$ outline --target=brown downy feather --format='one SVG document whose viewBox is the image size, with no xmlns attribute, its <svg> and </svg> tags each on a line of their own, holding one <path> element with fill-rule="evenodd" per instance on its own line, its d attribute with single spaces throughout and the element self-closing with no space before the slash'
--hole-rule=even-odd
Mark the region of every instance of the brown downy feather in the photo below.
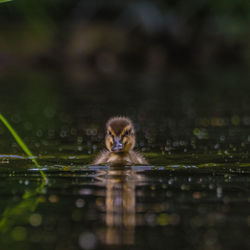
<svg viewBox="0 0 250 250">
<path fill-rule="evenodd" d="M 92 164 L 96 165 L 109 164 L 113 165 L 114 164 L 132 165 L 134 164 L 143 165 L 147 165 L 148 163 L 141 153 L 137 152 L 133 150 L 135 143 L 135 134 L 134 127 L 132 122 L 129 118 L 123 117 L 114 117 L 109 119 L 106 125 L 106 132 L 105 143 L 108 150 L 104 150 L 99 153 Z M 121 149 L 114 151 L 114 145 L 116 141 L 119 141 Z"/>
</svg>

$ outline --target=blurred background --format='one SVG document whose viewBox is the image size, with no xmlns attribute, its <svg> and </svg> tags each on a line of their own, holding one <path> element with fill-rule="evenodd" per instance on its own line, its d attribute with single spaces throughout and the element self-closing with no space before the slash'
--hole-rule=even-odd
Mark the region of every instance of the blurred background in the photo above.
<svg viewBox="0 0 250 250">
<path fill-rule="evenodd" d="M 112 115 L 126 115 L 135 121 L 138 138 L 138 147 L 145 152 L 159 152 L 163 155 L 170 155 L 176 152 L 187 153 L 213 153 L 226 155 L 236 151 L 245 157 L 249 149 L 250 135 L 250 87 L 249 83 L 250 49 L 250 2 L 246 0 L 211 1 L 203 0 L 114 1 L 52 0 L 33 1 L 27 0 L 17 0 L 0 4 L 0 102 L 1 112 L 5 115 L 36 154 L 86 154 L 91 155 L 103 147 L 105 121 Z M 4 127 L 0 124 L 0 150 L 4 153 L 14 153 L 21 152 Z"/>
<path fill-rule="evenodd" d="M 129 0 L 125 1 L 113 0 L 17 0 L 4 2 L 0 0 L 0 111 L 18 132 L 38 160 L 49 179 L 47 187 L 42 184 L 38 169 L 24 154 L 6 128 L 0 122 L 0 241 L 1 249 L 43 249 L 69 250 L 86 249 L 165 249 L 178 249 L 221 250 L 250 249 L 249 233 L 250 219 L 249 207 L 250 98 L 250 0 L 244 0 Z M 105 122 L 114 115 L 129 116 L 135 123 L 137 142 L 136 148 L 143 152 L 151 166 L 134 166 L 130 168 L 114 169 L 103 166 L 90 166 L 89 164 L 98 151 L 104 148 Z"/>
</svg>

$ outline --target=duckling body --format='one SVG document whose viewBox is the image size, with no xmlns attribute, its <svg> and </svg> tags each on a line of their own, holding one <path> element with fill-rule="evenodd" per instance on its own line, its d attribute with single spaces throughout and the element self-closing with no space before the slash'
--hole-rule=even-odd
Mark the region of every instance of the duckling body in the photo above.
<svg viewBox="0 0 250 250">
<path fill-rule="evenodd" d="M 100 152 L 94 161 L 93 164 L 97 165 L 108 164 L 136 165 L 146 165 L 148 164 L 147 160 L 143 156 L 143 155 L 138 152 L 133 150 L 135 143 L 135 134 L 134 127 L 131 120 L 125 117 L 114 117 L 109 120 L 106 125 L 106 129 L 107 129 L 106 133 L 105 142 L 107 149 Z"/>
<path fill-rule="evenodd" d="M 114 164 L 131 165 L 135 164 L 136 165 L 147 165 L 148 163 L 144 157 L 138 152 L 133 151 L 126 153 L 113 153 L 106 150 L 104 151 L 102 151 L 96 158 L 93 163 L 93 164 L 97 165 L 108 164 Z"/>
</svg>

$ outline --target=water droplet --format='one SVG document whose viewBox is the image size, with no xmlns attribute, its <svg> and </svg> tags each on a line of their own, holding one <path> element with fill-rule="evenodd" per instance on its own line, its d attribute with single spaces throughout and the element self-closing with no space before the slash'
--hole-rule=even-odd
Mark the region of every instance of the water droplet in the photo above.
<svg viewBox="0 0 250 250">
<path fill-rule="evenodd" d="M 221 197 L 222 199 L 223 193 L 222 187 L 217 187 L 216 191 L 217 197 L 218 198 L 220 199 Z"/>
<path fill-rule="evenodd" d="M 79 199 L 76 200 L 75 204 L 77 208 L 81 208 L 84 207 L 85 203 L 85 201 L 84 200 L 79 198 Z"/>
<path fill-rule="evenodd" d="M 14 240 L 17 241 L 22 241 L 26 239 L 27 235 L 27 231 L 24 227 L 18 226 L 16 227 L 12 230 L 12 231 L 11 235 Z"/>
<path fill-rule="evenodd" d="M 35 213 L 31 215 L 29 219 L 30 224 L 34 227 L 36 227 L 40 226 L 42 222 L 42 218 L 40 214 L 36 213 Z"/>
<path fill-rule="evenodd" d="M 95 248 L 96 244 L 97 244 L 97 240 L 95 235 L 93 233 L 88 232 L 80 234 L 79 239 L 79 245 L 84 249 L 91 249 Z"/>
</svg>

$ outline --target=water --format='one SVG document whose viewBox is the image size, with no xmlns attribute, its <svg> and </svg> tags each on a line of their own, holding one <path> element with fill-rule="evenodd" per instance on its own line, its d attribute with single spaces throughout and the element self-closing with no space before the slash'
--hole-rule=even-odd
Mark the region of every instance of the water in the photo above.
<svg viewBox="0 0 250 250">
<path fill-rule="evenodd" d="M 18 72 L 2 75 L 1 106 L 2 111 L 31 149 L 48 177 L 49 181 L 47 185 L 43 184 L 38 170 L 31 161 L 23 153 L 5 128 L 0 125 L 0 213 L 1 249 L 68 249 L 226 249 L 248 249 L 250 245 L 249 235 L 250 215 L 249 208 L 250 168 L 249 151 L 250 131 L 248 75 L 242 70 L 199 73 L 183 71 L 164 76 L 150 73 L 111 76 L 93 75 L 80 80 L 71 72 L 60 72 L 34 70 L 25 72 Z M 125 166 L 121 168 L 109 166 L 92 166 L 91 162 L 98 151 L 104 147 L 103 143 L 105 122 L 110 116 L 119 114 L 128 115 L 134 120 L 137 132 L 137 147 L 150 162 L 150 166 Z"/>
<path fill-rule="evenodd" d="M 166 244 L 171 249 L 243 249 L 249 247 L 248 237 L 250 220 L 249 207 L 250 198 L 249 193 L 250 168 L 226 165 L 218 167 L 201 168 L 183 165 L 164 167 L 143 166 L 120 168 L 75 165 L 71 168 L 67 164 L 58 166 L 48 164 L 44 168 L 49 180 L 49 185 L 40 187 L 38 170 L 33 167 L 27 167 L 27 163 L 20 159 L 12 160 L 1 164 L 1 207 L 2 217 L 0 222 L 1 238 L 1 243 L 4 249 L 30 249 L 34 248 L 41 249 L 112 249 L 116 247 L 136 249 L 165 249 Z"/>
</svg>

